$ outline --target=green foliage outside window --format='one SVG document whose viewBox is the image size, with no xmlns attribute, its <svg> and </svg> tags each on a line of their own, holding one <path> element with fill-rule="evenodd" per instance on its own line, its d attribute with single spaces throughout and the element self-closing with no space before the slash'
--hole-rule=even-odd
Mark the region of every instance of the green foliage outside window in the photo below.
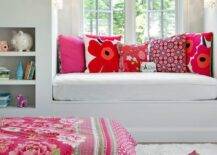
<svg viewBox="0 0 217 155">
<path fill-rule="evenodd" d="M 136 16 L 135 20 L 136 24 L 136 28 L 135 32 L 137 37 L 137 42 L 140 43 L 150 38 L 166 37 L 175 34 L 175 0 L 163 0 L 163 5 L 161 5 L 161 0 L 136 0 L 135 8 L 135 12 Z M 125 29 L 125 4 L 124 0 L 84 0 L 84 13 L 85 33 L 97 34 L 96 33 L 105 35 L 109 34 L 113 34 L 115 35 L 120 34 L 124 35 L 126 33 L 124 29 Z M 98 7 L 98 12 L 97 10 Z"/>
</svg>

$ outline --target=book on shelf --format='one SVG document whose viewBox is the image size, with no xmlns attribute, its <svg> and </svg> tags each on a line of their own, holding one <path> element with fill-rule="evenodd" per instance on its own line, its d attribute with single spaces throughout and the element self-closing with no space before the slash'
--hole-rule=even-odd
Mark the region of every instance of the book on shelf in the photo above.
<svg viewBox="0 0 217 155">
<path fill-rule="evenodd" d="M 0 80 L 9 80 L 10 76 L 10 70 L 8 70 L 8 69 L 4 67 L 0 67 Z"/>
<path fill-rule="evenodd" d="M 28 61 L 26 64 L 25 72 L 24 79 L 27 80 L 33 80 L 35 72 L 35 62 L 33 61 Z"/>
<path fill-rule="evenodd" d="M 29 80 L 32 80 L 34 78 L 35 70 L 35 62 L 33 62 L 31 66 L 29 78 Z"/>
</svg>

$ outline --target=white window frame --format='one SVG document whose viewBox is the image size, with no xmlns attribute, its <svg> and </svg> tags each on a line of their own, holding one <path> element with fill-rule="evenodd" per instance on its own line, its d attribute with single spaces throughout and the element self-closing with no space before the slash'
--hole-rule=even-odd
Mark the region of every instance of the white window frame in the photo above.
<svg viewBox="0 0 217 155">
<path fill-rule="evenodd" d="M 109 23 L 109 35 L 112 35 L 113 33 L 113 13 L 116 11 L 120 11 L 118 10 L 113 9 L 112 0 L 110 1 L 109 5 L 109 9 L 107 10 L 100 10 L 99 6 L 98 8 L 98 2 L 101 0 L 96 0 L 96 10 L 84 10 L 83 5 L 82 3 L 82 6 L 83 14 L 86 12 L 92 13 L 96 13 L 96 20 L 95 18 L 96 22 L 96 28 L 95 26 L 96 31 L 96 34 L 100 35 L 98 27 L 99 27 L 99 18 L 98 18 L 100 13 L 109 13 L 110 18 Z M 84 25 L 84 22 L 83 23 Z"/>
<path fill-rule="evenodd" d="M 136 24 L 135 17 L 136 19 L 135 12 L 136 12 L 135 9 L 136 0 L 125 0 L 125 37 L 125 42 L 128 43 L 136 43 Z M 176 11 L 175 9 L 176 18 L 176 22 L 175 20 L 176 26 L 176 33 L 178 34 L 184 32 L 184 20 L 183 18 L 184 14 L 183 0 L 175 0 L 175 5 Z M 111 26 L 109 28 L 111 33 L 109 34 L 112 34 L 112 30 L 113 30 L 112 26 L 113 20 L 113 16 L 112 18 L 113 13 L 112 4 L 110 7 L 111 14 L 110 19 L 110 24 Z M 82 30 L 84 33 L 84 20 L 82 19 L 83 26 L 82 27 L 83 30 Z M 84 13 L 83 3 L 82 5 L 82 12 Z M 81 1 L 83 2 L 83 0 Z M 100 0 L 96 0 L 98 1 Z M 162 37 L 164 37 L 163 35 Z M 98 22 L 98 19 L 97 20 Z M 98 35 L 98 32 L 97 33 Z"/>
</svg>

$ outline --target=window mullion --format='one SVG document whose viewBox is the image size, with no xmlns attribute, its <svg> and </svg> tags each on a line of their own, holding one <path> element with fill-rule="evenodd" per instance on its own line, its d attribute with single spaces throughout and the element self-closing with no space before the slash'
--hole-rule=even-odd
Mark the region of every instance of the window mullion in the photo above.
<svg viewBox="0 0 217 155">
<path fill-rule="evenodd" d="M 110 10 L 109 17 L 110 15 L 109 26 L 109 34 L 112 35 L 113 33 L 113 0 L 110 0 L 109 6 L 110 4 L 109 8 Z"/>
<path fill-rule="evenodd" d="M 147 30 L 148 34 L 148 40 L 150 40 L 150 11 L 148 10 L 151 10 L 150 6 L 151 8 L 150 4 L 150 0 L 147 0 L 148 5 L 147 14 L 147 24 L 148 26 Z M 146 33 L 146 32 L 145 31 L 145 33 Z M 146 37 L 146 34 L 145 35 Z"/>
<path fill-rule="evenodd" d="M 100 35 L 99 34 L 99 30 L 98 28 L 99 26 L 99 6 L 98 1 L 100 0 L 96 0 L 96 34 Z"/>
<path fill-rule="evenodd" d="M 164 38 L 164 19 L 163 21 L 164 17 L 164 3 L 163 5 L 164 0 L 161 0 L 161 37 Z"/>
<path fill-rule="evenodd" d="M 91 19 L 90 28 L 91 33 L 93 33 L 93 28 L 94 30 L 93 25 L 93 19 Z M 91 14 L 91 16 L 92 16 L 92 15 Z"/>
<path fill-rule="evenodd" d="M 183 6 L 185 2 L 179 0 L 175 0 L 175 4 L 176 2 L 175 6 L 176 10 L 175 11 L 175 17 L 176 29 L 176 33 L 183 33 L 185 28 L 184 27 L 184 18 L 182 17 L 185 17 L 185 19 L 189 18 L 185 16 L 187 15 L 185 15 Z"/>
</svg>

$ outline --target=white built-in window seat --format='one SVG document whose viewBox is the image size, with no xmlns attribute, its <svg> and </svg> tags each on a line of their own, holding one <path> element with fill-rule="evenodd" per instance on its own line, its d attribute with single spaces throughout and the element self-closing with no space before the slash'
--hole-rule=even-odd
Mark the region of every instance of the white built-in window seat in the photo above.
<svg viewBox="0 0 217 155">
<path fill-rule="evenodd" d="M 59 101 L 104 101 L 108 100 L 111 101 L 194 101 L 209 100 L 213 100 L 217 98 L 217 79 L 201 75 L 194 74 L 188 73 L 183 74 L 173 73 L 102 73 L 98 74 L 80 73 L 73 73 L 71 74 L 61 74 L 57 75 L 53 81 L 53 96 L 54 100 Z"/>
</svg>

